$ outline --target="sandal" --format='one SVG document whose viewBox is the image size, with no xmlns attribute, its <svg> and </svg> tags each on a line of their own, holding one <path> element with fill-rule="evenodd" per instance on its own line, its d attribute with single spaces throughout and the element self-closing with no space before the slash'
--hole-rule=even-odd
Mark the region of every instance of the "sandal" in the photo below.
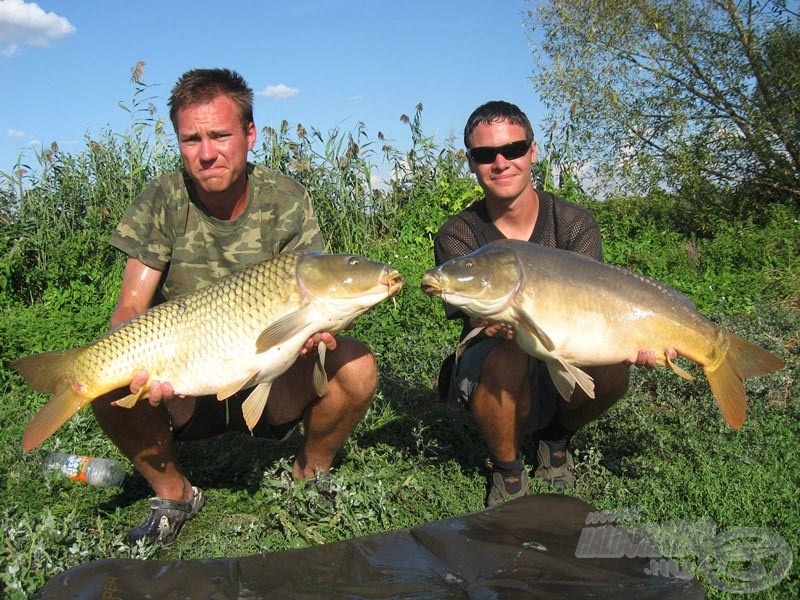
<svg viewBox="0 0 800 600">
<path fill-rule="evenodd" d="M 520 486 L 516 492 L 510 493 L 507 488 L 507 481 L 499 471 L 492 471 L 489 482 L 489 490 L 486 502 L 486 507 L 491 508 L 502 504 L 510 500 L 529 495 L 530 480 L 527 470 L 523 467 L 518 478 Z"/>
<path fill-rule="evenodd" d="M 339 489 L 334 480 L 330 472 L 319 472 L 314 476 L 307 478 L 304 483 L 304 488 L 307 490 L 315 490 L 319 495 L 328 500 L 333 500 L 337 494 Z"/>
<path fill-rule="evenodd" d="M 154 497 L 149 500 L 150 513 L 143 523 L 129 532 L 126 537 L 126 541 L 130 544 L 134 544 L 140 540 L 151 544 L 168 542 L 175 539 L 184 523 L 199 513 L 205 502 L 202 490 L 196 487 L 192 487 L 193 497 L 191 501 L 183 502 Z"/>
<path fill-rule="evenodd" d="M 549 481 L 555 489 L 562 490 L 575 487 L 576 481 L 574 473 L 574 459 L 571 451 L 568 446 L 569 440 L 557 440 L 559 441 L 543 440 L 539 441 L 537 456 L 538 460 L 538 467 L 536 471 L 536 476 L 545 481 Z"/>
</svg>

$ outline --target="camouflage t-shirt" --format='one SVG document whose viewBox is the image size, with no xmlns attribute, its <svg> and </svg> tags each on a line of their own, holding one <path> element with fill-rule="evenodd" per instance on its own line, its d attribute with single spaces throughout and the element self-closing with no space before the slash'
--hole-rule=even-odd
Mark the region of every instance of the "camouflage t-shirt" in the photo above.
<svg viewBox="0 0 800 600">
<path fill-rule="evenodd" d="M 131 203 L 110 240 L 111 245 L 146 265 L 163 273 L 154 304 L 197 290 L 246 266 L 286 251 L 303 249 L 323 251 L 324 244 L 310 198 L 305 188 L 291 178 L 266 168 L 248 163 L 249 197 L 245 211 L 233 221 L 220 220 L 208 214 L 199 202 L 194 184 L 181 170 L 157 178 Z"/>
</svg>

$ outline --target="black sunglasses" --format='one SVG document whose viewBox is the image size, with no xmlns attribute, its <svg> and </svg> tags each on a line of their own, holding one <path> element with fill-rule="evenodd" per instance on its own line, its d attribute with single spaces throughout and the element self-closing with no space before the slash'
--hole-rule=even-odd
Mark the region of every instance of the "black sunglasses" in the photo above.
<svg viewBox="0 0 800 600">
<path fill-rule="evenodd" d="M 503 145 L 499 147 L 477 147 L 468 149 L 468 154 L 473 161 L 480 164 L 490 164 L 494 162 L 499 153 L 507 160 L 513 160 L 521 157 L 527 153 L 532 143 L 526 140 L 522 140 Z"/>
</svg>

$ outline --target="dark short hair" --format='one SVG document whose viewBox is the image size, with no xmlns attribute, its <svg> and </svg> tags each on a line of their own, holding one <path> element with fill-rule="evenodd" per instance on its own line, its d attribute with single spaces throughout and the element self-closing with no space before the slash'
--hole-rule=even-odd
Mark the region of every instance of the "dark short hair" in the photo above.
<svg viewBox="0 0 800 600">
<path fill-rule="evenodd" d="M 533 130 L 530 121 L 524 112 L 517 105 L 501 100 L 496 100 L 487 102 L 476 108 L 468 118 L 464 131 L 464 147 L 470 148 L 468 139 L 471 134 L 479 124 L 489 124 L 499 121 L 506 121 L 512 124 L 522 126 L 525 131 L 526 139 L 529 143 L 533 142 L 534 138 Z"/>
<path fill-rule="evenodd" d="M 178 80 L 172 90 L 168 102 L 170 119 L 177 134 L 177 115 L 180 110 L 189 106 L 210 102 L 219 95 L 226 95 L 231 98 L 237 107 L 241 124 L 245 132 L 253 120 L 253 92 L 243 77 L 233 70 L 220 68 L 196 69 L 185 72 Z"/>
</svg>

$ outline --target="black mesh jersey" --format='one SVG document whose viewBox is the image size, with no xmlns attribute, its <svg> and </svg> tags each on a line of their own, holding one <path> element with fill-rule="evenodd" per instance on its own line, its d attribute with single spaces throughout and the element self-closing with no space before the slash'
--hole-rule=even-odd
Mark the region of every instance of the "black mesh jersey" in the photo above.
<svg viewBox="0 0 800 600">
<path fill-rule="evenodd" d="M 599 260 L 603 259 L 601 237 L 599 227 L 593 215 L 586 209 L 578 205 L 568 202 L 546 191 L 537 190 L 539 201 L 539 212 L 536 224 L 529 241 L 546 246 L 569 250 L 584 254 Z M 434 239 L 434 254 L 436 265 L 441 264 L 452 258 L 464 255 L 492 241 L 506 238 L 489 218 L 485 198 L 474 203 L 461 212 L 450 218 L 439 230 Z M 465 314 L 445 304 L 445 310 L 448 318 L 464 318 Z"/>
</svg>

